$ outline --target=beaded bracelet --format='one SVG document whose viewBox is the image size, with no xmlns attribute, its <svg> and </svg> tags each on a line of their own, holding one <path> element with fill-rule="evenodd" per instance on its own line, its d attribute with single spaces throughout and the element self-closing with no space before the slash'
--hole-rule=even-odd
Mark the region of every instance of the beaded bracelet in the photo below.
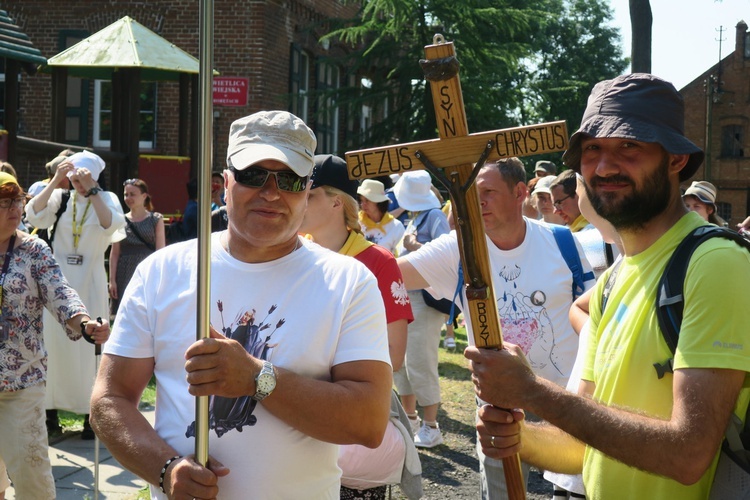
<svg viewBox="0 0 750 500">
<path fill-rule="evenodd" d="M 177 455 L 167 460 L 160 472 L 159 485 L 161 491 L 165 494 L 167 494 L 164 487 L 164 481 L 166 472 L 170 464 L 174 461 L 184 457 Z"/>
</svg>

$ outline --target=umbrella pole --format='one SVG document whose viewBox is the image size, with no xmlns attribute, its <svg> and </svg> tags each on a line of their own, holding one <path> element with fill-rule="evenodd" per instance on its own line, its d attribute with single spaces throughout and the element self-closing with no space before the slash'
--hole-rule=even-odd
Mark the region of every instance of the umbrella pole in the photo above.
<svg viewBox="0 0 750 500">
<path fill-rule="evenodd" d="M 196 335 L 198 340 L 209 338 L 210 315 L 210 213 L 213 125 L 212 81 L 213 77 L 213 39 L 214 11 L 213 0 L 201 0 L 200 6 L 199 95 L 200 102 L 198 160 L 198 241 L 197 324 Z M 208 460 L 208 435 L 209 429 L 208 406 L 209 400 L 208 396 L 198 396 L 196 400 L 196 419 L 195 461 L 206 467 Z"/>
</svg>

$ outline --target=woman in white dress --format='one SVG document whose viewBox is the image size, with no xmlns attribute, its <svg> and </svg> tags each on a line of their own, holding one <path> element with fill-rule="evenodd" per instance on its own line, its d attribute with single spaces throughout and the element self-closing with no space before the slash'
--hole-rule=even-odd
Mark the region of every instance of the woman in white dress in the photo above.
<svg viewBox="0 0 750 500">
<path fill-rule="evenodd" d="M 25 209 L 29 221 L 34 227 L 49 228 L 55 225 L 59 208 L 66 197 L 66 209 L 60 216 L 51 236 L 53 253 L 66 279 L 77 292 L 92 317 L 109 318 L 108 282 L 103 254 L 111 244 L 124 238 L 125 218 L 117 196 L 100 188 L 97 181 L 104 168 L 104 161 L 97 155 L 85 151 L 73 155 L 60 165 L 49 184 L 35 197 L 28 202 Z M 44 337 L 49 356 L 46 398 L 46 409 L 51 410 L 61 409 L 88 416 L 89 402 L 95 375 L 95 361 L 94 348 L 90 344 L 69 342 L 57 322 L 45 310 L 44 323 Z M 48 431 L 60 430 L 56 412 L 48 412 Z M 93 439 L 94 435 L 85 418 L 83 439 Z M 69 196 L 65 193 L 69 180 L 72 187 Z"/>
</svg>

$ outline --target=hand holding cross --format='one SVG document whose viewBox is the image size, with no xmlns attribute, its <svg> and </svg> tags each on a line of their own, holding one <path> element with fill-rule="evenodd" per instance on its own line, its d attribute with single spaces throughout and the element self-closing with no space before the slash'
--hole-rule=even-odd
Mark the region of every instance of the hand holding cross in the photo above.
<svg viewBox="0 0 750 500">
<path fill-rule="evenodd" d="M 480 204 L 476 189 L 470 189 L 476 175 L 485 161 L 516 156 L 528 156 L 566 150 L 568 134 L 564 121 L 473 134 L 469 135 L 453 43 L 445 42 L 442 35 L 435 35 L 434 44 L 425 47 L 425 60 L 419 61 L 430 83 L 440 139 L 347 152 L 346 159 L 350 178 L 362 178 L 426 168 L 448 188 L 454 208 L 461 260 L 466 280 L 467 309 L 472 323 L 475 343 L 478 347 L 502 348 L 502 336 L 493 288 Z M 519 455 L 514 455 L 503 460 L 509 499 L 525 499 L 525 486 L 521 472 Z"/>
</svg>

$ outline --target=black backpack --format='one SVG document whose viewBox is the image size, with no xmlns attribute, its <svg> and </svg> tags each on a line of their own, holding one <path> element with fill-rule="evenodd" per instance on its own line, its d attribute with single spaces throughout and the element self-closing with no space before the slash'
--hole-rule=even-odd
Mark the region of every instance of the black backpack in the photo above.
<svg viewBox="0 0 750 500">
<path fill-rule="evenodd" d="M 683 287 L 688 266 L 691 258 L 696 249 L 707 240 L 716 237 L 720 237 L 731 240 L 750 251 L 750 241 L 739 234 L 726 228 L 710 225 L 698 227 L 687 235 L 674 251 L 667 264 L 657 287 L 656 307 L 656 314 L 661 333 L 672 353 L 676 352 L 683 315 L 684 305 Z M 621 260 L 614 265 L 603 290 L 600 311 L 604 312 L 610 293 L 615 283 Z M 672 372 L 673 357 L 661 363 L 654 363 L 658 378 L 662 378 L 667 372 Z"/>
<path fill-rule="evenodd" d="M 183 226 L 182 220 L 176 220 L 165 226 L 165 240 L 167 245 L 187 240 L 187 236 Z"/>
<path fill-rule="evenodd" d="M 52 244 L 60 217 L 66 210 L 68 201 L 71 195 L 70 190 L 63 190 L 61 198 L 61 203 L 55 215 L 55 220 L 53 224 L 50 228 L 42 229 L 36 228 L 33 234 L 35 234 L 41 239 L 47 243 L 50 248 L 52 248 Z"/>
<path fill-rule="evenodd" d="M 656 314 L 661 333 L 672 354 L 676 351 L 684 310 L 684 282 L 690 259 L 697 248 L 707 240 L 717 237 L 729 239 L 750 252 L 750 241 L 738 233 L 725 228 L 711 225 L 707 225 L 697 228 L 687 235 L 674 251 L 667 264 L 658 284 L 656 302 Z M 722 455 L 719 462 L 710 499 L 729 498 L 733 499 L 750 498 L 750 405 L 745 416 L 744 427 L 734 414 L 722 444 Z M 610 274 L 602 292 L 601 310 L 603 313 L 622 260 L 618 260 Z M 673 372 L 673 357 L 661 363 L 653 363 L 658 378 L 662 378 L 667 372 Z M 731 460 L 723 460 L 726 456 Z"/>
</svg>

